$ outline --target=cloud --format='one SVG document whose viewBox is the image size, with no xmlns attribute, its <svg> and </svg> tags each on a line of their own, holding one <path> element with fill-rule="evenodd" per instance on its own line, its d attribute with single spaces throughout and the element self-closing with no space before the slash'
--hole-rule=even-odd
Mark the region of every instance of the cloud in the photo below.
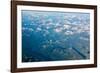
<svg viewBox="0 0 100 73">
<path fill-rule="evenodd" d="M 70 30 L 71 30 L 76 33 L 80 33 L 85 32 L 89 33 L 90 32 L 90 28 L 89 25 L 74 25 L 76 26 L 71 26 Z"/>
<path fill-rule="evenodd" d="M 34 29 L 33 28 L 23 27 L 22 30 L 25 31 L 34 31 Z"/>
<path fill-rule="evenodd" d="M 53 30 L 58 33 L 62 31 L 60 28 L 56 28 L 56 29 Z"/>
<path fill-rule="evenodd" d="M 88 38 L 81 37 L 79 38 L 86 41 L 90 40 Z"/>
<path fill-rule="evenodd" d="M 66 29 L 68 29 L 72 26 L 65 24 L 67 25 L 63 25 L 63 28 Z"/>
<path fill-rule="evenodd" d="M 37 31 L 41 31 L 42 29 L 38 27 L 36 30 Z"/>
<path fill-rule="evenodd" d="M 66 30 L 65 35 L 73 35 L 75 33 L 71 31 L 67 31 Z"/>
</svg>

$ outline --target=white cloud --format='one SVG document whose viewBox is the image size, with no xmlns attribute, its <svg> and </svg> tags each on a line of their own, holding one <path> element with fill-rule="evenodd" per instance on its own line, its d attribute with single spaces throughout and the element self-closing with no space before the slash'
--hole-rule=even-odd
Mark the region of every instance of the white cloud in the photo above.
<svg viewBox="0 0 100 73">
<path fill-rule="evenodd" d="M 57 23 L 56 22 L 55 26 L 59 26 L 61 24 Z"/>
<path fill-rule="evenodd" d="M 70 29 L 74 31 L 76 33 L 88 32 L 89 34 L 90 29 L 89 25 L 78 25 L 76 26 L 72 26 Z"/>
<path fill-rule="evenodd" d="M 72 26 L 65 24 L 67 25 L 63 25 L 63 28 L 66 29 L 68 29 Z"/>
<path fill-rule="evenodd" d="M 28 30 L 28 28 L 24 27 L 22 28 L 23 32 L 24 30 Z"/>
<path fill-rule="evenodd" d="M 62 32 L 62 28 L 60 26 L 59 28 L 55 28 L 54 31 L 58 33 L 61 32 Z"/>
<path fill-rule="evenodd" d="M 39 31 L 43 30 L 42 29 L 38 27 L 36 30 Z"/>
<path fill-rule="evenodd" d="M 75 33 L 71 31 L 67 31 L 66 30 L 65 35 L 73 35 Z"/>
<path fill-rule="evenodd" d="M 80 39 L 88 41 L 89 39 L 88 38 L 80 37 Z"/>
<path fill-rule="evenodd" d="M 24 31 L 26 30 L 31 31 L 35 31 L 31 28 L 23 27 L 22 30 Z"/>
<path fill-rule="evenodd" d="M 80 29 L 79 29 L 75 32 L 78 33 L 84 32 L 84 30 Z"/>
<path fill-rule="evenodd" d="M 31 28 L 29 28 L 29 31 L 35 31 Z"/>
<path fill-rule="evenodd" d="M 49 29 L 50 27 L 51 26 L 46 26 L 46 29 Z"/>
<path fill-rule="evenodd" d="M 79 29 L 76 27 L 72 27 L 71 30 L 75 30 L 74 31 Z"/>
</svg>

